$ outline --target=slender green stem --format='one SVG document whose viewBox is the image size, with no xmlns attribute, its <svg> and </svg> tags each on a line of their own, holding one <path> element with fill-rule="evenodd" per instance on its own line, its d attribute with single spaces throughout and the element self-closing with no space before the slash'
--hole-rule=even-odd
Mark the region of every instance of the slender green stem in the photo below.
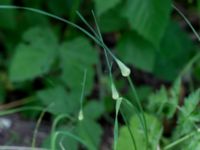
<svg viewBox="0 0 200 150">
<path fill-rule="evenodd" d="M 33 150 L 32 148 L 31 147 L 21 146 L 0 146 L 0 150 Z M 34 150 L 49 150 L 50 149 L 42 148 L 35 148 Z"/>
<path fill-rule="evenodd" d="M 182 77 L 184 74 L 188 72 L 188 71 L 192 66 L 192 65 L 200 59 L 200 53 L 199 53 L 195 55 L 185 66 L 179 74 L 177 78 L 177 79 Z"/>
<path fill-rule="evenodd" d="M 69 20 L 73 22 L 76 20 L 76 13 L 75 13 L 78 9 L 79 11 L 80 3 L 81 5 L 81 0 L 73 0 L 72 3 L 73 3 L 72 6 L 70 10 L 70 16 Z"/>
<path fill-rule="evenodd" d="M 130 102 L 128 99 L 124 98 L 122 99 L 125 101 L 125 105 L 126 104 L 134 110 L 139 119 L 139 120 L 142 124 L 142 125 L 144 129 L 144 124 L 143 121 L 144 123 L 143 118 L 140 114 L 142 112 L 139 112 L 138 108 L 131 103 Z"/>
<path fill-rule="evenodd" d="M 0 112 L 0 116 L 8 115 L 13 114 L 19 112 L 27 111 L 34 110 L 39 111 L 43 111 L 44 108 L 40 107 L 22 107 L 18 108 L 7 110 Z"/>
<path fill-rule="evenodd" d="M 144 111 L 140 102 L 139 97 L 137 94 L 135 87 L 133 84 L 132 80 L 131 79 L 129 75 L 127 78 L 131 88 L 136 101 L 136 105 L 137 104 L 139 109 L 141 112 L 143 121 L 142 122 L 145 132 L 146 140 L 147 149 L 146 147 L 147 150 L 148 148 L 149 141 L 148 136 L 148 132 L 146 120 L 144 115 Z"/>
<path fill-rule="evenodd" d="M 32 146 L 33 150 L 35 149 L 36 144 L 36 140 L 38 132 L 39 127 L 46 112 L 46 109 L 44 109 L 41 113 L 37 122 L 36 125 L 33 135 L 32 142 Z"/>
<path fill-rule="evenodd" d="M 56 128 L 58 124 L 61 120 L 66 118 L 67 119 L 72 120 L 70 121 L 74 121 L 74 119 L 68 115 L 64 114 L 63 115 L 59 115 L 58 118 L 57 116 L 53 122 L 53 124 L 51 130 L 51 149 L 54 150 L 55 150 L 55 144 L 56 146 L 54 139 L 55 141 L 53 134 L 54 136 L 55 131 L 56 133 Z"/>
<path fill-rule="evenodd" d="M 186 135 L 183 137 L 179 139 L 164 147 L 163 150 L 167 150 L 170 149 L 175 146 L 188 139 L 196 134 L 200 132 L 199 130 L 196 131 Z"/>
<path fill-rule="evenodd" d="M 82 88 L 80 100 L 80 105 L 81 103 L 80 110 L 84 109 L 83 108 L 83 102 L 85 89 L 86 81 L 87 75 L 87 71 L 85 68 L 84 72 L 84 76 L 83 79 Z"/>
<path fill-rule="evenodd" d="M 99 40 L 103 43 L 104 43 L 103 40 L 99 26 L 96 18 L 93 10 L 92 9 L 92 14 L 94 19 L 97 30 L 97 34 L 99 35 Z"/>
<path fill-rule="evenodd" d="M 99 39 L 97 40 L 101 39 L 101 36 L 96 33 L 96 32 L 92 27 L 81 14 L 77 11 L 77 14 L 83 22 L 83 24 L 84 22 L 86 26 L 91 30 L 94 35 L 95 35 L 96 39 Z"/>
<path fill-rule="evenodd" d="M 136 142 L 131 129 L 129 124 L 125 116 L 123 111 L 121 109 L 120 112 L 125 123 L 128 128 L 131 138 L 133 144 L 134 150 L 138 150 L 137 147 Z"/>
<path fill-rule="evenodd" d="M 56 150 L 56 141 L 59 135 L 64 135 L 69 137 L 79 142 L 84 145 L 87 149 L 90 149 L 90 146 L 80 138 L 77 136 L 69 132 L 65 131 L 58 131 L 54 133 L 53 136 L 53 143 L 52 144 L 54 149 L 51 150 Z"/>
<path fill-rule="evenodd" d="M 113 82 L 111 70 L 111 66 L 108 56 L 107 51 L 108 51 L 110 50 L 106 50 L 104 42 L 101 34 L 100 29 L 98 25 L 97 20 L 95 16 L 93 10 L 92 12 L 93 16 L 97 30 L 97 34 L 96 32 L 92 27 L 80 13 L 78 11 L 77 13 L 80 18 L 85 24 L 92 32 L 95 36 L 96 38 L 99 42 L 100 43 L 96 43 L 104 49 L 104 53 L 106 60 L 107 65 L 109 70 L 109 76 L 112 84 L 112 82 Z"/>
<path fill-rule="evenodd" d="M 29 7 L 25 7 L 10 5 L 0 5 L 0 9 L 20 9 L 30 11 L 44 15 L 58 20 L 68 24 L 81 31 L 96 42 L 97 44 L 101 45 L 101 43 L 99 43 L 99 41 L 92 35 L 84 29 L 81 27 L 72 22 L 57 16 L 52 14 L 45 11 L 44 11 L 37 9 Z"/>
<path fill-rule="evenodd" d="M 179 14 L 186 22 L 189 26 L 197 38 L 199 42 L 200 41 L 200 37 L 198 33 L 196 31 L 193 26 L 187 18 L 176 6 L 172 4 L 172 6 Z"/>
</svg>

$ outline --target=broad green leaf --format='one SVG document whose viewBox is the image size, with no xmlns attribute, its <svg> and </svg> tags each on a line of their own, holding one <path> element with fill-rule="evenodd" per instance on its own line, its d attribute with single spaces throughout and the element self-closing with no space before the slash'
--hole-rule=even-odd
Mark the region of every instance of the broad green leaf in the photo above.
<svg viewBox="0 0 200 150">
<path fill-rule="evenodd" d="M 78 90 L 80 91 L 82 86 L 81 86 L 83 79 L 84 71 L 86 68 L 87 72 L 86 83 L 85 93 L 88 94 L 92 88 L 93 84 L 94 75 L 94 71 L 93 66 L 97 63 L 98 59 L 96 51 L 92 47 L 87 39 L 80 37 L 73 40 L 63 43 L 60 49 L 60 56 L 62 73 L 61 77 L 65 84 L 72 90 Z"/>
<path fill-rule="evenodd" d="M 20 11 L 18 15 L 20 16 L 20 21 L 17 22 L 18 29 L 17 32 L 21 32 L 34 26 L 36 26 L 43 25 L 48 26 L 50 25 L 50 21 L 48 17 L 44 15 L 39 14 L 34 12 L 28 11 Z M 43 10 L 41 9 L 43 9 L 43 5 L 45 1 L 37 0 L 33 0 L 35 1 L 24 1 L 22 2 L 25 7 L 29 7 L 39 9 Z"/>
<path fill-rule="evenodd" d="M 148 133 L 149 139 L 149 143 L 148 148 L 151 150 L 156 150 L 159 143 L 160 138 L 162 133 L 162 127 L 160 122 L 153 116 L 145 114 L 145 116 L 147 123 Z M 145 134 L 141 123 L 136 115 L 135 115 L 131 118 L 130 123 L 130 127 L 134 137 L 136 144 L 138 150 L 146 150 L 145 138 Z M 122 126 L 120 130 L 118 143 L 117 148 L 117 150 L 135 150 L 131 138 L 128 128 L 126 126 Z"/>
<path fill-rule="evenodd" d="M 117 46 L 117 52 L 123 61 L 132 64 L 136 67 L 143 70 L 150 72 L 152 72 L 154 68 L 155 62 L 155 58 L 156 52 L 152 45 L 147 41 L 143 39 L 138 35 L 137 34 L 132 32 L 133 33 L 126 34 L 122 36 Z"/>
<path fill-rule="evenodd" d="M 78 111 L 79 107 L 79 99 L 77 99 L 77 97 L 73 92 L 73 95 L 66 92 L 64 88 L 60 86 L 58 86 L 56 87 L 47 89 L 37 92 L 37 96 L 48 109 L 52 114 L 57 114 L 55 115 L 62 114 L 68 114 L 73 113 Z M 80 93 L 75 93 L 78 94 Z"/>
<path fill-rule="evenodd" d="M 48 26 L 50 24 L 48 18 L 45 16 L 31 12 L 30 12 L 26 11 L 28 12 L 22 14 L 23 18 L 22 17 L 23 21 L 19 22 L 20 29 L 23 31 L 24 27 L 25 29 L 33 26 L 37 26 L 41 25 Z"/>
<path fill-rule="evenodd" d="M 0 27 L 4 29 L 10 29 L 8 30 L 12 29 L 15 29 L 16 25 L 16 17 L 17 13 L 16 15 L 16 10 L 6 10 L 0 9 L 0 19 L 1 17 Z M 1 0 L 0 3 L 0 5 L 10 5 L 12 4 L 12 0 Z"/>
<path fill-rule="evenodd" d="M 165 1 L 157 0 L 127 0 L 124 9 L 123 14 L 128 20 L 132 29 L 133 29 L 152 43 L 157 47 L 158 47 L 161 39 L 164 34 L 165 31 L 170 17 L 171 7 L 171 0 L 163 0 Z"/>
<path fill-rule="evenodd" d="M 195 44 L 189 38 L 180 28 L 176 23 L 172 22 L 168 27 L 164 36 L 161 42 L 160 49 L 156 57 L 156 62 L 154 70 L 155 75 L 165 80 L 172 81 L 176 78 L 182 69 L 183 69 L 190 59 L 193 52 L 194 54 L 195 50 Z"/>
<path fill-rule="evenodd" d="M 56 38 L 52 32 L 49 29 L 36 27 L 37 28 L 32 28 L 26 32 L 25 33 L 23 37 L 23 41 L 17 46 L 16 51 L 11 62 L 11 65 L 9 69 L 9 75 L 11 80 L 14 81 L 21 81 L 33 79 L 46 73 L 49 71 L 51 66 L 54 61 L 56 54 L 57 46 L 57 42 Z"/>
<path fill-rule="evenodd" d="M 23 1 L 24 5 L 26 5 L 28 7 L 37 7 L 38 8 L 39 6 L 39 9 L 42 5 L 44 1 L 39 0 L 36 0 L 32 1 Z"/>
<path fill-rule="evenodd" d="M 98 16 L 99 16 L 106 12 L 117 5 L 118 4 L 119 4 L 121 0 L 107 0 L 106 2 L 101 0 L 94 0 L 95 4 L 95 8 Z"/>
<path fill-rule="evenodd" d="M 101 30 L 101 32 L 105 33 L 106 32 L 117 32 L 122 29 L 126 28 L 127 24 L 127 22 L 125 18 L 120 15 L 122 14 L 118 13 L 121 11 L 121 6 L 119 6 L 115 7 L 116 8 L 110 10 L 103 14 L 99 17 L 99 26 Z M 114 16 L 116 17 L 113 17 Z"/>
<path fill-rule="evenodd" d="M 76 129 L 77 133 L 80 137 L 82 139 L 90 146 L 90 149 L 88 150 L 95 150 L 99 149 L 101 140 L 101 137 L 103 132 L 101 126 L 94 121 L 87 119 L 85 119 L 80 122 L 79 123 Z"/>
<path fill-rule="evenodd" d="M 50 11 L 54 14 L 60 16 L 65 15 L 69 15 L 70 8 L 72 7 L 73 1 L 69 0 L 58 0 L 54 1 L 48 1 L 47 5 Z"/>
<path fill-rule="evenodd" d="M 102 115 L 104 111 L 104 107 L 103 103 L 99 102 L 93 100 L 93 101 L 88 102 L 86 105 L 87 106 L 84 106 L 83 110 L 84 114 L 84 118 L 93 119 L 97 119 Z"/>
</svg>

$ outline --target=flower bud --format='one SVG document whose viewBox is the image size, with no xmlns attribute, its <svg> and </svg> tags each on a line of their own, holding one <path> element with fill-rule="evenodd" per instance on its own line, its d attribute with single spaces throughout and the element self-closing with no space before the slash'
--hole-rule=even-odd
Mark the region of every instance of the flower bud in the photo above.
<svg viewBox="0 0 200 150">
<path fill-rule="evenodd" d="M 84 119 L 83 112 L 81 109 L 79 112 L 78 120 L 81 121 Z"/>
<path fill-rule="evenodd" d="M 131 71 L 130 70 L 125 64 L 120 61 L 121 60 L 116 59 L 116 63 L 117 63 L 120 69 L 122 76 L 127 77 L 130 75 Z"/>
<path fill-rule="evenodd" d="M 112 94 L 112 98 L 115 100 L 117 100 L 119 98 L 119 94 L 113 82 L 111 85 Z"/>
</svg>

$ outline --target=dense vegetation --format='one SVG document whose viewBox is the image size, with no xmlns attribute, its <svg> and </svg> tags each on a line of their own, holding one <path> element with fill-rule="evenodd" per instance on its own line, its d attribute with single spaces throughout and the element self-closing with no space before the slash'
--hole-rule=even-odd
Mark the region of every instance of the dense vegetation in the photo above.
<svg viewBox="0 0 200 150">
<path fill-rule="evenodd" d="M 10 146 L 43 147 L 47 149 L 58 150 L 71 149 L 69 150 L 84 149 L 94 150 L 98 149 L 133 150 L 165 150 L 169 149 L 200 150 L 200 136 L 199 132 L 200 114 L 199 104 L 200 100 L 200 56 L 198 43 L 200 39 L 198 34 L 199 24 L 200 0 L 179 0 L 174 1 L 170 0 L 57 0 L 0 0 L 0 7 L 0 117 L 0 135 L 8 134 L 8 138 L 0 138 L 0 144 Z M 19 131 L 14 130 L 13 126 L 20 123 L 20 119 L 34 122 L 34 128 L 29 136 L 30 140 L 26 144 L 19 140 L 24 138 Z M 15 120 L 11 126 L 5 123 L 5 118 L 10 119 L 13 115 L 18 116 L 19 120 Z M 48 129 L 40 142 L 38 139 L 41 127 Z"/>
</svg>

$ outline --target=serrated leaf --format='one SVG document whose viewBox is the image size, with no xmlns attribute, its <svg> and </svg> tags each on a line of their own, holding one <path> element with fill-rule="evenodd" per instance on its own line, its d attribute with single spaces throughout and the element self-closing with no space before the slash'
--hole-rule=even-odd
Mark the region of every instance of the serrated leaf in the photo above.
<svg viewBox="0 0 200 150">
<path fill-rule="evenodd" d="M 56 38 L 50 30 L 45 28 L 41 28 L 37 27 L 38 28 L 32 28 L 25 33 L 23 37 L 23 42 L 18 45 L 16 49 L 16 53 L 15 53 L 11 63 L 11 65 L 9 69 L 9 76 L 12 81 L 21 81 L 33 79 L 46 73 L 49 71 L 52 64 L 53 63 L 56 56 L 57 42 Z"/>
<path fill-rule="evenodd" d="M 94 150 L 99 149 L 101 140 L 101 137 L 103 132 L 101 126 L 94 121 L 86 119 L 85 119 L 80 122 L 79 123 L 76 129 L 77 132 L 81 139 L 82 138 L 90 147 L 90 149 L 88 150 Z"/>
<path fill-rule="evenodd" d="M 107 0 L 105 4 L 105 1 L 99 0 L 94 0 L 95 4 L 96 11 L 98 16 L 99 16 L 106 12 L 117 5 L 118 4 L 119 4 L 121 0 Z"/>
<path fill-rule="evenodd" d="M 165 88 L 163 86 L 161 89 L 154 94 L 151 94 L 149 97 L 149 104 L 147 106 L 148 110 L 150 110 L 152 112 L 157 112 L 157 114 L 161 115 L 161 111 L 162 112 L 164 107 L 167 105 L 168 101 L 168 96 L 167 96 L 168 94 Z"/>
<path fill-rule="evenodd" d="M 199 143 L 200 139 L 200 134 L 198 133 L 195 134 L 195 135 L 188 139 L 183 142 L 176 147 L 174 148 L 176 149 L 191 150 L 199 150 L 200 148 L 200 141 Z"/>
<path fill-rule="evenodd" d="M 172 81 L 178 76 L 180 72 L 188 62 L 190 59 L 190 57 L 195 50 L 195 47 L 193 42 L 189 38 L 180 28 L 175 22 L 171 22 L 166 31 L 161 43 L 159 52 L 157 54 L 156 58 L 156 62 L 154 70 L 155 75 L 165 80 Z"/>
<path fill-rule="evenodd" d="M 199 89 L 193 93 L 190 94 L 184 101 L 184 106 L 181 108 L 186 116 L 189 115 L 196 109 L 198 104 L 199 104 L 200 98 L 200 89 Z"/>
<path fill-rule="evenodd" d="M 150 72 L 152 72 L 154 68 L 155 59 L 156 51 L 154 47 L 147 41 L 145 40 L 135 33 L 131 33 L 123 35 L 119 42 L 117 46 L 118 53 L 122 60 L 128 63 L 132 64 L 136 67 L 143 70 Z"/>
<path fill-rule="evenodd" d="M 200 89 L 199 89 L 194 92 L 195 93 L 190 94 L 187 98 L 184 99 L 184 104 L 179 111 L 178 116 L 178 120 L 176 130 L 174 134 L 175 137 L 179 137 L 185 134 L 187 134 L 191 132 L 195 129 L 196 129 L 196 125 L 195 124 L 200 122 L 200 112 L 197 106 L 199 106 L 198 105 L 200 101 Z"/>
<path fill-rule="evenodd" d="M 126 4 L 125 5 L 123 14 L 128 20 L 130 24 L 132 29 L 136 30 L 137 32 L 148 40 L 152 43 L 153 43 L 157 48 L 163 35 L 165 31 L 170 17 L 171 7 L 171 0 L 163 0 L 165 1 L 157 0 L 127 0 Z"/>
<path fill-rule="evenodd" d="M 156 149 L 160 139 L 162 132 L 162 127 L 160 122 L 154 117 L 150 115 L 145 114 L 145 116 L 147 124 L 149 140 L 149 144 L 148 147 L 150 150 L 154 150 Z M 134 137 L 136 144 L 138 150 L 146 150 L 145 137 L 145 133 L 143 130 L 142 124 L 141 123 L 136 115 L 135 115 L 131 118 L 130 123 L 130 127 Z M 117 150 L 135 150 L 134 146 L 133 146 L 130 134 L 128 129 L 126 126 L 122 126 L 120 130 L 118 143 L 117 148 Z"/>
<path fill-rule="evenodd" d="M 155 93 L 152 93 L 149 97 L 147 108 L 150 112 L 155 113 L 159 118 L 163 119 L 163 117 L 172 118 L 174 115 L 177 109 L 177 104 L 178 106 L 180 92 L 181 84 L 180 80 L 177 80 L 173 85 L 171 89 L 168 92 L 167 89 L 164 87 L 163 87 Z"/>
<path fill-rule="evenodd" d="M 62 114 L 68 114 L 73 113 L 78 111 L 79 107 L 79 99 L 77 99 L 76 94 L 80 94 L 79 93 L 73 94 L 75 93 L 71 94 L 67 93 L 63 87 L 59 86 L 56 87 L 47 89 L 37 92 L 37 96 L 47 108 L 52 114 L 57 114 L 55 115 Z"/>
<path fill-rule="evenodd" d="M 64 82 L 70 89 L 74 90 L 78 90 L 80 91 L 84 73 L 85 68 L 87 71 L 87 75 L 85 93 L 88 93 L 92 88 L 94 75 L 94 71 L 93 66 L 97 63 L 98 59 L 96 51 L 92 47 L 87 39 L 80 37 L 73 40 L 63 43 L 60 49 L 60 57 L 61 63 L 62 75 L 61 77 Z"/>
</svg>

